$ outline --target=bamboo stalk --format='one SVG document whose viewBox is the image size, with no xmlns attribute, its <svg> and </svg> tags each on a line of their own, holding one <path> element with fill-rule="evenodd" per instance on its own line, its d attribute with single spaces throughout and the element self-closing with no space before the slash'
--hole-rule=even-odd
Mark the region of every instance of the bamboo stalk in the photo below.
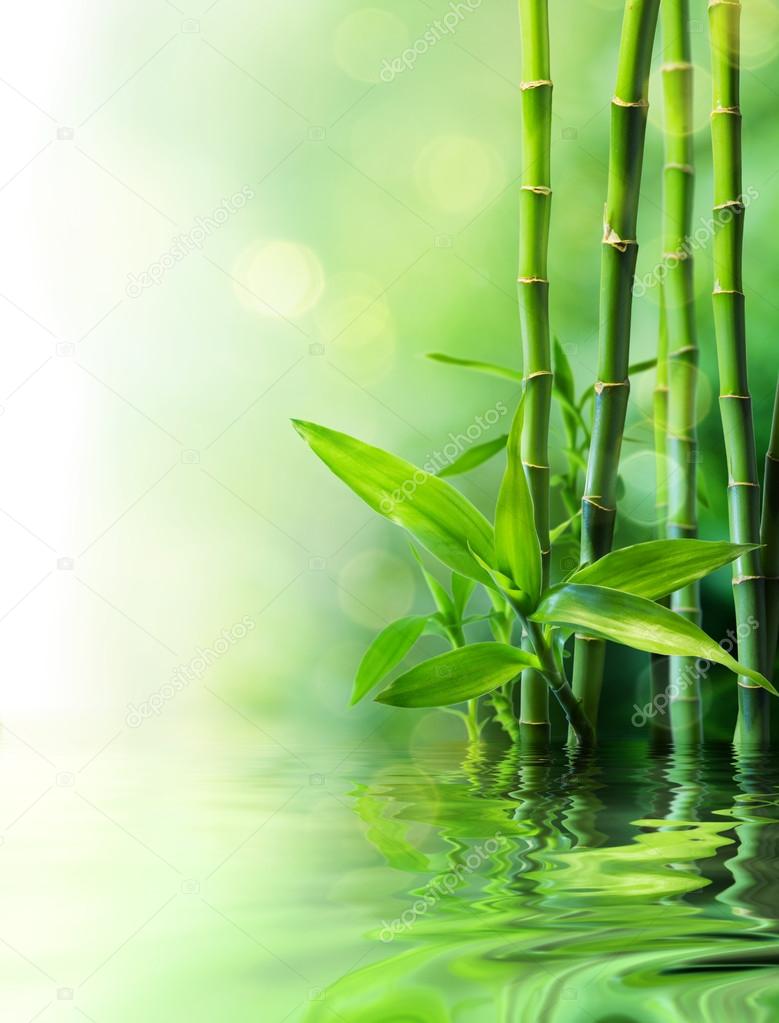
<svg viewBox="0 0 779 1023">
<path fill-rule="evenodd" d="M 656 489 L 656 527 L 658 540 L 665 538 L 668 513 L 668 470 L 667 449 L 668 383 L 668 343 L 667 320 L 663 293 L 661 288 L 660 294 L 656 378 L 653 399 L 653 415 Z M 652 654 L 650 658 L 650 692 L 651 702 L 655 707 L 659 706 L 658 697 L 666 698 L 670 677 L 670 662 L 667 656 Z M 665 747 L 670 743 L 670 733 L 659 712 L 650 718 L 650 737 L 653 747 L 657 749 Z"/>
<path fill-rule="evenodd" d="M 582 508 L 582 562 L 593 562 L 610 551 L 613 540 L 619 458 L 626 416 L 629 390 L 628 372 L 632 293 L 637 255 L 636 227 L 648 104 L 648 78 L 660 0 L 626 0 L 618 62 L 616 89 L 611 108 L 611 139 L 601 267 L 599 351 L 593 431 Z M 604 644 L 576 638 L 574 691 L 591 722 L 596 721 L 603 676 Z"/>
<path fill-rule="evenodd" d="M 760 500 L 751 399 L 748 385 L 744 294 L 742 275 L 743 228 L 745 208 L 742 196 L 740 82 L 740 25 L 741 3 L 737 0 L 709 0 L 709 16 L 713 87 L 712 134 L 715 220 L 713 305 L 720 383 L 720 405 L 729 475 L 728 491 L 731 540 L 741 543 L 758 543 L 760 538 Z M 755 550 L 734 563 L 734 597 L 739 636 L 739 659 L 751 668 L 765 669 L 765 590 L 760 553 Z M 769 739 L 768 693 L 744 677 L 738 679 L 739 712 L 735 741 L 761 745 Z"/>
<path fill-rule="evenodd" d="M 589 748 L 595 744 L 595 731 L 583 708 L 582 704 L 576 697 L 569 683 L 557 665 L 552 651 L 544 636 L 543 628 L 536 623 L 528 620 L 523 620 L 523 625 L 527 632 L 530 645 L 541 663 L 542 678 L 554 694 L 565 714 L 569 724 L 572 737 L 579 746 Z"/>
<path fill-rule="evenodd" d="M 553 378 L 549 328 L 547 263 L 551 199 L 550 161 L 552 97 L 553 85 L 551 80 L 548 11 L 548 0 L 520 0 L 519 7 L 522 48 L 522 171 L 519 208 L 520 224 L 518 296 L 525 379 L 525 416 L 522 440 L 522 457 L 534 506 L 535 522 L 542 552 L 543 584 L 548 586 L 550 554 L 550 477 L 548 441 Z M 522 674 L 520 733 L 525 742 L 548 742 L 550 737 L 548 686 L 540 673 L 528 670 Z"/>
<path fill-rule="evenodd" d="M 699 356 L 695 323 L 693 263 L 689 242 L 692 226 L 694 181 L 692 128 L 693 106 L 693 71 L 689 31 L 689 0 L 662 0 L 662 22 L 665 62 L 662 68 L 665 108 L 665 143 L 663 259 L 667 270 L 662 286 L 668 349 L 668 407 L 667 411 L 668 501 L 667 536 L 672 539 L 697 537 L 697 447 L 696 406 L 698 363 Z M 702 741 L 700 687 L 693 658 L 670 658 L 669 699 L 672 732 L 675 743 Z M 701 625 L 699 584 L 694 583 L 671 595 L 671 608 L 687 620 Z"/>
<path fill-rule="evenodd" d="M 779 632 L 779 384 L 778 382 L 773 413 L 771 434 L 765 464 L 763 503 L 761 526 L 761 541 L 764 545 L 763 554 L 763 572 L 766 577 L 766 635 L 767 639 L 766 664 L 770 679 L 776 655 Z"/>
</svg>

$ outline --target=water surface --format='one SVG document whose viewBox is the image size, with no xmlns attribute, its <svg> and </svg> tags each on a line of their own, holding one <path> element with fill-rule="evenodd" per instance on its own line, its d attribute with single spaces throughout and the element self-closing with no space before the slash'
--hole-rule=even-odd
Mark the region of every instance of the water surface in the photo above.
<svg viewBox="0 0 779 1023">
<path fill-rule="evenodd" d="M 774 1021 L 779 1010 L 778 773 L 769 755 L 736 757 L 726 746 L 697 752 L 654 754 L 640 744 L 607 745 L 588 758 L 559 750 L 545 757 L 484 746 L 390 752 L 380 749 L 293 751 L 251 745 L 138 755 L 121 737 L 101 756 L 69 774 L 5 734 L 0 745 L 5 822 L 0 857 L 0 972 L 3 1021 L 150 1021 L 300 1023 L 375 1021 L 379 1023 L 629 1023 Z"/>
</svg>

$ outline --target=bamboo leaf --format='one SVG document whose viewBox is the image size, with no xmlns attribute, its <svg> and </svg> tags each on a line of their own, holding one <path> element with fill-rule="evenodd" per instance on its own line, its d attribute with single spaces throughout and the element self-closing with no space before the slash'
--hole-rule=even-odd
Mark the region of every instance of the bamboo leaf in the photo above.
<svg viewBox="0 0 779 1023">
<path fill-rule="evenodd" d="M 474 591 L 476 584 L 474 580 L 463 576 L 458 573 L 453 573 L 451 585 L 457 619 L 461 621 L 468 603 Z"/>
<path fill-rule="evenodd" d="M 580 508 L 574 515 L 550 531 L 550 542 L 553 543 L 557 542 L 566 532 L 579 517 L 582 513 Z"/>
<path fill-rule="evenodd" d="M 707 510 L 710 508 L 710 504 L 705 479 L 705 472 L 698 472 L 696 475 L 696 485 L 697 499 L 701 506 Z"/>
<path fill-rule="evenodd" d="M 357 672 L 350 703 L 355 705 L 396 666 L 401 662 L 421 636 L 428 622 L 427 616 L 413 616 L 402 618 L 392 623 L 376 636 L 364 655 Z"/>
<path fill-rule="evenodd" d="M 492 363 L 455 357 L 442 353 L 427 353 L 426 357 L 434 361 L 467 369 L 489 375 L 511 380 L 517 383 L 521 383 L 523 379 L 522 373 L 505 366 Z"/>
<path fill-rule="evenodd" d="M 555 399 L 561 407 L 564 417 L 568 417 L 580 427 L 587 438 L 590 436 L 590 429 L 583 417 L 581 410 L 554 386 L 553 393 Z M 572 440 L 576 435 L 574 430 Z"/>
<path fill-rule="evenodd" d="M 413 544 L 409 544 L 412 553 L 418 564 L 436 606 L 448 623 L 454 623 L 457 617 L 454 602 L 444 587 L 436 577 L 428 571 L 419 553 Z"/>
<path fill-rule="evenodd" d="M 492 590 L 501 594 L 508 600 L 510 607 L 520 606 L 524 608 L 529 606 L 529 596 L 525 592 L 518 588 L 512 579 L 491 566 L 491 564 L 471 550 L 472 554 L 479 564 L 490 577 L 492 584 Z"/>
<path fill-rule="evenodd" d="M 553 345 L 553 361 L 555 385 L 560 392 L 570 404 L 575 404 L 575 388 L 573 372 L 568 358 L 564 348 L 556 336 Z"/>
<path fill-rule="evenodd" d="M 474 644 L 445 653 L 420 664 L 398 678 L 376 698 L 378 702 L 401 707 L 431 707 L 455 704 L 481 696 L 515 678 L 526 667 L 540 668 L 540 664 L 535 656 L 514 647 L 499 643 L 490 642 Z"/>
<path fill-rule="evenodd" d="M 564 451 L 571 467 L 580 469 L 586 473 L 587 468 L 587 461 L 579 451 L 567 447 Z"/>
<path fill-rule="evenodd" d="M 531 619 L 546 624 L 565 625 L 597 638 L 609 640 L 647 652 L 673 656 L 685 656 L 721 664 L 737 674 L 745 676 L 775 695 L 779 695 L 768 680 L 758 672 L 741 665 L 728 653 L 697 626 L 661 605 L 639 596 L 599 586 L 569 583 L 549 589 Z"/>
<path fill-rule="evenodd" d="M 541 551 L 535 524 L 533 503 L 526 477 L 521 454 L 521 439 L 523 423 L 523 402 L 521 399 L 513 421 L 507 448 L 507 465 L 497 502 L 495 517 L 495 556 L 498 570 L 504 575 L 510 577 L 519 589 L 526 594 L 531 606 L 535 606 L 541 594 Z"/>
<path fill-rule="evenodd" d="M 507 435 L 502 435 L 497 438 L 470 448 L 438 473 L 439 478 L 448 477 L 464 473 L 473 469 L 484 463 L 505 449 L 508 439 Z"/>
<path fill-rule="evenodd" d="M 720 541 L 715 542 L 692 539 L 672 539 L 646 542 L 615 551 L 574 573 L 569 579 L 570 583 L 596 585 L 622 591 L 651 600 L 657 600 L 698 580 L 754 549 L 755 545 L 743 545 Z"/>
<path fill-rule="evenodd" d="M 408 531 L 431 553 L 451 569 L 490 586 L 490 578 L 470 554 L 470 547 L 488 561 L 493 556 L 494 542 L 492 528 L 482 514 L 454 487 L 404 460 L 345 434 L 311 423 L 293 420 L 296 429 L 330 470 L 343 481 L 374 510 Z"/>
<path fill-rule="evenodd" d="M 629 366 L 628 373 L 629 377 L 635 376 L 655 368 L 657 365 L 657 357 L 635 363 Z"/>
</svg>

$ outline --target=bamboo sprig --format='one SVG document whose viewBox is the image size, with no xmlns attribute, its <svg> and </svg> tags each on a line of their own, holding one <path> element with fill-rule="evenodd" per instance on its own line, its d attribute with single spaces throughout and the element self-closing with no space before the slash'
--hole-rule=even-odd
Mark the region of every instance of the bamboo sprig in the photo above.
<svg viewBox="0 0 779 1023">
<path fill-rule="evenodd" d="M 543 586 L 548 585 L 550 554 L 550 474 L 548 444 L 550 413 L 553 381 L 549 324 L 547 262 L 551 201 L 550 159 L 552 99 L 553 84 L 551 80 L 548 11 L 548 0 L 519 0 L 523 80 L 520 87 L 522 108 L 522 170 L 519 209 L 520 222 L 518 296 L 524 372 L 525 416 L 522 440 L 522 458 L 534 506 L 535 523 L 542 554 Z M 537 671 L 527 670 L 522 674 L 520 732 L 526 741 L 549 741 L 549 688 Z"/>
<path fill-rule="evenodd" d="M 693 72 L 689 31 L 689 0 L 662 0 L 662 25 L 665 62 L 662 67 L 665 113 L 664 213 L 663 258 L 667 270 L 662 286 L 667 343 L 668 403 L 667 417 L 668 501 L 667 537 L 672 538 L 697 538 L 697 449 L 696 404 L 699 351 L 696 337 L 693 268 L 693 261 L 688 242 L 692 228 L 694 181 L 692 128 L 693 106 Z M 669 701 L 674 742 L 696 742 L 702 739 L 700 689 L 693 662 L 683 658 L 671 658 Z M 701 622 L 699 583 L 692 583 L 671 596 L 671 609 L 699 626 Z"/>
<path fill-rule="evenodd" d="M 761 540 L 764 545 L 763 552 L 763 572 L 766 577 L 766 666 L 770 677 L 776 655 L 779 632 L 779 384 L 777 384 L 770 439 L 765 463 L 763 505 L 761 525 Z"/>
<path fill-rule="evenodd" d="M 629 358 L 632 294 L 638 247 L 636 237 L 638 205 L 648 107 L 648 79 L 660 0 L 626 0 L 622 27 L 615 94 L 611 107 L 611 131 L 607 197 L 605 206 L 601 269 L 598 379 L 595 388 L 594 422 L 583 501 L 581 561 L 593 562 L 611 550 L 616 514 L 618 468 L 629 393 Z M 573 688 L 591 722 L 596 721 L 603 676 L 604 643 L 577 637 Z"/>
<path fill-rule="evenodd" d="M 745 310 L 742 271 L 743 230 L 745 209 L 742 192 L 740 82 L 740 26 L 741 4 L 738 0 L 709 0 L 709 15 L 713 94 L 711 122 L 713 158 L 715 227 L 713 308 L 720 383 L 720 406 L 728 468 L 730 538 L 740 543 L 760 543 L 760 499 L 751 398 L 748 385 Z M 734 562 L 734 596 L 739 635 L 739 658 L 743 665 L 762 671 L 767 647 L 765 632 L 765 589 L 760 552 L 754 551 Z M 767 741 L 769 730 L 766 694 L 745 677 L 738 678 L 739 712 L 735 738 L 738 742 L 762 744 Z"/>
</svg>

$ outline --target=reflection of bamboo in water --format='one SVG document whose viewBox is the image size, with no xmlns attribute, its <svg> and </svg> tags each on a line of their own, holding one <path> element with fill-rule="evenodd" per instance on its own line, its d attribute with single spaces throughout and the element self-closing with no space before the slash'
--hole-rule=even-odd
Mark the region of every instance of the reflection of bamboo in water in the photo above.
<svg viewBox="0 0 779 1023">
<path fill-rule="evenodd" d="M 687 822 L 700 820 L 700 811 L 703 788 L 701 776 L 702 760 L 699 749 L 692 746 L 686 748 L 676 749 L 669 754 L 665 775 L 668 783 L 673 786 L 669 809 L 666 816 L 669 821 Z"/>
<path fill-rule="evenodd" d="M 575 838 L 573 848 L 595 848 L 603 845 L 608 841 L 608 836 L 596 828 L 597 814 L 603 810 L 604 804 L 596 795 L 597 790 L 603 787 L 601 762 L 588 751 L 570 747 L 567 752 L 568 768 L 564 798 L 568 804 L 561 814 L 562 825 Z"/>
<path fill-rule="evenodd" d="M 687 746 L 677 746 L 669 753 L 665 774 L 668 785 L 672 786 L 669 807 L 665 816 L 671 826 L 659 830 L 674 830 L 674 826 L 700 820 L 700 807 L 703 790 L 701 778 L 701 757 L 700 748 L 692 744 Z M 668 864 L 676 869 L 682 870 L 689 874 L 703 875 L 703 871 L 698 863 L 689 861 L 682 864 Z"/>
<path fill-rule="evenodd" d="M 738 789 L 730 814 L 736 821 L 736 854 L 724 864 L 733 878 L 733 884 L 719 895 L 718 899 L 731 907 L 734 914 L 755 921 L 757 930 L 775 932 L 779 930 L 779 881 L 776 875 L 776 848 L 779 841 L 779 824 L 776 817 L 776 771 L 766 767 L 766 757 L 757 753 L 737 748 L 734 752 L 734 778 Z M 766 813 L 761 815 L 760 807 L 766 807 Z"/>
</svg>

